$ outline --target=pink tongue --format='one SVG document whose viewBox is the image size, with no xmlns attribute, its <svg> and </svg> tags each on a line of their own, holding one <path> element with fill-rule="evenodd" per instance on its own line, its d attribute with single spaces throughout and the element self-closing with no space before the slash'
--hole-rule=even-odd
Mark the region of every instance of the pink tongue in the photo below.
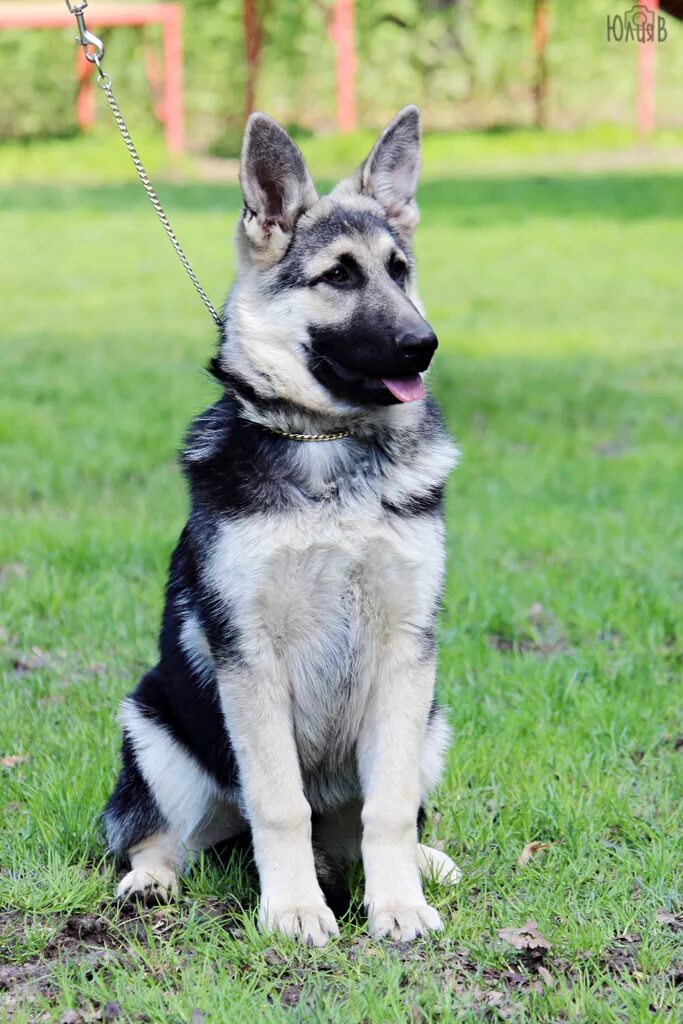
<svg viewBox="0 0 683 1024">
<path fill-rule="evenodd" d="M 411 402 L 425 397 L 425 389 L 420 374 L 409 377 L 392 379 L 388 378 L 382 379 L 382 382 L 394 396 L 401 402 Z"/>
</svg>

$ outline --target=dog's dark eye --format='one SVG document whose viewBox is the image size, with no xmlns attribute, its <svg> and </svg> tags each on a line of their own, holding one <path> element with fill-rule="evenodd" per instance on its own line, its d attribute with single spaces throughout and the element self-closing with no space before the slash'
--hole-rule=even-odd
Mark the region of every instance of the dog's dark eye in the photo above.
<svg viewBox="0 0 683 1024">
<path fill-rule="evenodd" d="M 402 286 L 406 280 L 408 272 L 408 267 L 404 260 L 400 258 L 397 254 L 392 254 L 389 261 L 388 268 L 389 274 L 395 282 Z"/>
<path fill-rule="evenodd" d="M 337 264 L 325 272 L 322 276 L 322 280 L 333 285 L 341 285 L 349 282 L 350 276 L 346 268 L 339 264 Z"/>
</svg>

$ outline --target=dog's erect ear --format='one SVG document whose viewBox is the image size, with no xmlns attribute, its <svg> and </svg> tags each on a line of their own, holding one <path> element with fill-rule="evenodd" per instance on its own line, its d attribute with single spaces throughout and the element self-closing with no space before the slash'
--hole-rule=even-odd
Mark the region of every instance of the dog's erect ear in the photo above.
<svg viewBox="0 0 683 1024">
<path fill-rule="evenodd" d="M 421 165 L 421 135 L 420 112 L 416 106 L 408 106 L 399 112 L 383 132 L 357 173 L 356 180 L 360 191 L 377 199 L 384 208 L 389 222 L 398 229 L 411 234 L 420 219 L 415 200 Z"/>
<path fill-rule="evenodd" d="M 301 152 L 282 127 L 270 117 L 260 113 L 255 113 L 250 116 L 245 129 L 240 166 L 240 180 L 245 206 L 243 225 L 247 238 L 267 262 L 275 262 L 285 251 L 292 231 L 300 214 L 314 203 L 318 197 Z"/>
</svg>

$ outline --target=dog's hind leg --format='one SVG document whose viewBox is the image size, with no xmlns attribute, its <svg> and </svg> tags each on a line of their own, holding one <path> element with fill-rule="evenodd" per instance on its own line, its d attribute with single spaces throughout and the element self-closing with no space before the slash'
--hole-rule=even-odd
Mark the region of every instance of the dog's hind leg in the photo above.
<svg viewBox="0 0 683 1024">
<path fill-rule="evenodd" d="M 180 874 L 190 867 L 198 853 L 240 833 L 246 826 L 238 811 L 227 805 L 215 803 L 208 809 L 204 822 L 184 843 L 172 831 L 159 831 L 126 850 L 131 869 L 118 884 L 117 895 L 118 899 L 147 898 L 167 902 L 178 895 Z"/>
<path fill-rule="evenodd" d="M 361 806 L 359 801 L 353 801 L 335 812 L 320 816 L 314 821 L 313 836 L 315 848 L 321 848 L 335 864 L 352 864 L 358 861 L 361 855 Z M 418 847 L 418 867 L 423 878 L 446 884 L 455 884 L 460 880 L 461 871 L 448 855 L 439 850 L 420 843 Z M 418 817 L 418 830 L 422 822 Z"/>
<path fill-rule="evenodd" d="M 131 869 L 119 883 L 116 894 L 119 899 L 150 898 L 167 901 L 178 893 L 178 876 L 184 865 L 184 859 L 178 833 L 171 830 L 150 785 L 141 772 L 131 737 L 125 732 L 122 752 L 123 766 L 115 790 L 104 811 L 103 821 L 109 848 L 118 858 L 128 861 Z"/>
<path fill-rule="evenodd" d="M 130 862 L 131 869 L 119 883 L 116 894 L 119 899 L 125 900 L 137 898 L 158 900 L 166 902 L 177 896 L 179 888 L 179 875 L 184 863 L 182 848 L 173 834 L 167 831 L 153 834 L 127 850 L 127 855 Z"/>
<path fill-rule="evenodd" d="M 443 763 L 450 736 L 450 732 L 442 710 L 434 703 L 430 710 L 421 758 L 420 784 L 423 803 L 428 794 L 433 790 L 442 772 Z M 420 843 L 418 847 L 418 868 L 423 879 L 436 881 L 443 884 L 455 884 L 460 880 L 461 872 L 451 858 L 443 852 Z M 418 833 L 421 837 L 425 819 L 424 802 L 418 816 Z"/>
<path fill-rule="evenodd" d="M 332 812 L 315 816 L 313 820 L 313 845 L 316 873 L 327 903 L 337 917 L 343 916 L 349 909 L 351 896 L 345 871 L 346 867 L 359 861 L 361 856 L 361 801 L 353 800 Z"/>
<path fill-rule="evenodd" d="M 443 884 L 455 884 L 460 880 L 461 874 L 460 870 L 449 856 L 435 848 L 431 848 L 423 844 L 418 844 L 418 867 L 423 879 L 436 881 Z"/>
<path fill-rule="evenodd" d="M 122 753 L 123 767 L 115 790 L 104 812 L 103 818 L 109 849 L 119 857 L 129 860 L 131 869 L 118 886 L 118 898 L 150 897 L 168 900 L 178 893 L 180 875 L 198 851 L 234 834 L 244 828 L 244 822 L 216 783 L 190 754 L 180 746 L 160 723 L 147 715 L 134 699 L 128 699 L 123 706 L 124 737 Z"/>
</svg>

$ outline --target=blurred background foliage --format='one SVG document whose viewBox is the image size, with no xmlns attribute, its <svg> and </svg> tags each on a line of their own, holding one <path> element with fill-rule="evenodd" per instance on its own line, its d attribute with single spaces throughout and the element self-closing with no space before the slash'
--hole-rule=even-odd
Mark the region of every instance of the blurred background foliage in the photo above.
<svg viewBox="0 0 683 1024">
<path fill-rule="evenodd" d="M 467 127 L 529 126 L 534 120 L 533 88 L 537 73 L 533 49 L 533 21 L 539 0 L 356 0 L 357 96 L 360 126 L 379 127 L 401 104 L 419 102 L 428 128 L 450 130 Z M 623 123 L 632 121 L 635 83 L 636 45 L 606 41 L 606 13 L 628 10 L 631 5 L 593 0 L 545 0 L 552 21 L 547 51 L 547 125 L 557 129 L 574 129 L 604 122 Z M 256 104 L 302 134 L 334 129 L 334 53 L 329 31 L 332 0 L 256 0 L 262 35 Z M 243 123 L 245 80 L 243 9 L 242 0 L 185 0 L 184 43 L 187 122 L 192 149 L 224 156 L 235 155 Z M 73 33 L 66 31 L 5 32 L 0 34 L 0 135 L 16 138 L 75 133 L 75 89 Z M 156 30 L 114 29 L 106 32 L 107 64 L 122 102 L 144 120 L 153 121 L 152 102 L 145 72 L 145 52 L 160 45 Z M 658 124 L 667 127 L 683 125 L 682 23 L 668 18 L 668 41 L 658 47 Z M 91 24 L 96 24 L 97 0 L 91 4 Z"/>
</svg>

